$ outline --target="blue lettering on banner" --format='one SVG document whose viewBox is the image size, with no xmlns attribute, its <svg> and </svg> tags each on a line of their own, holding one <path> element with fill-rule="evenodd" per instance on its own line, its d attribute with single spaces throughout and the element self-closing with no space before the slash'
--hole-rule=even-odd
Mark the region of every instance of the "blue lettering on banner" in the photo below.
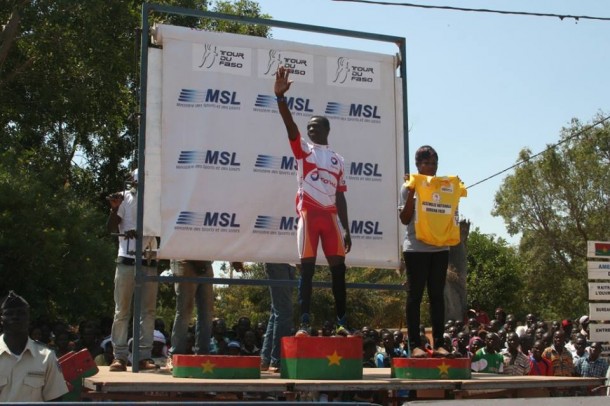
<svg viewBox="0 0 610 406">
<path fill-rule="evenodd" d="M 311 105 L 311 101 L 309 98 L 293 97 L 287 97 L 286 100 L 287 107 L 291 110 L 296 112 L 300 112 L 313 113 L 314 111 Z M 270 95 L 258 94 L 254 104 L 255 108 L 262 109 L 270 109 L 277 110 L 277 106 L 276 97 Z M 259 110 L 262 111 L 269 111 L 267 110 Z"/>
<path fill-rule="evenodd" d="M 291 110 L 307 112 L 311 113 L 314 111 L 313 110 L 310 106 L 310 99 L 306 99 L 297 97 L 297 98 L 293 97 L 289 97 L 286 102 L 289 109 Z"/>
<path fill-rule="evenodd" d="M 350 175 L 359 176 L 365 176 L 380 177 L 383 175 L 379 171 L 379 163 L 361 162 L 351 162 L 350 167 Z"/>
<path fill-rule="evenodd" d="M 285 217 L 287 216 L 282 216 L 280 222 L 279 230 L 293 230 L 297 229 L 299 217 L 291 216 Z"/>
<path fill-rule="evenodd" d="M 238 168 L 242 165 L 238 160 L 237 153 L 230 151 L 209 150 L 201 151 L 194 151 L 181 151 L 177 163 L 179 167 L 188 169 L 192 168 L 219 169 L 220 166 L 227 167 L 233 167 Z M 212 166 L 214 165 L 219 167 Z"/>
<path fill-rule="evenodd" d="M 294 232 L 298 225 L 299 217 L 295 216 L 278 216 L 258 215 L 255 221 L 254 230 L 255 233 L 273 234 L 277 234 L 281 235 L 283 231 Z"/>
<path fill-rule="evenodd" d="M 370 123 L 381 123 L 381 116 L 377 105 L 362 104 L 354 103 L 349 104 L 336 102 L 328 102 L 324 113 L 332 118 L 348 121 Z"/>
<path fill-rule="evenodd" d="M 236 213 L 220 212 L 206 212 L 204 217 L 203 226 L 224 227 L 232 227 L 230 228 L 241 227 L 236 221 Z"/>
<path fill-rule="evenodd" d="M 237 221 L 237 214 L 228 212 L 203 212 L 181 211 L 176 221 L 176 229 L 194 231 L 221 231 L 224 229 L 231 229 L 238 233 L 240 225 Z"/>
<path fill-rule="evenodd" d="M 206 95 L 205 102 L 210 103 L 218 103 L 226 105 L 226 104 L 235 105 L 240 105 L 241 103 L 236 100 L 237 92 L 232 92 L 225 90 L 212 89 L 208 89 Z"/>
<path fill-rule="evenodd" d="M 237 156 L 236 152 L 222 151 L 218 151 L 208 150 L 206 152 L 205 159 L 204 163 L 206 164 L 232 166 L 240 166 L 241 164 L 237 161 L 236 156 Z"/>
<path fill-rule="evenodd" d="M 195 103 L 195 107 L 204 106 L 204 103 L 208 103 L 212 105 L 216 104 L 218 109 L 221 106 L 228 106 L 222 108 L 237 109 L 239 107 L 227 107 L 230 106 L 239 106 L 242 104 L 238 99 L 238 95 L 236 91 L 225 90 L 221 89 L 208 89 L 204 90 L 192 89 L 186 89 L 182 88 L 178 97 L 179 106 L 190 107 L 194 107 L 190 105 Z"/>
<path fill-rule="evenodd" d="M 352 220 L 350 227 L 350 232 L 354 239 L 382 239 L 383 233 L 380 229 L 380 221 L 364 220 Z"/>
<path fill-rule="evenodd" d="M 270 173 L 283 175 L 287 174 L 294 175 L 294 173 L 297 169 L 297 160 L 292 156 L 276 156 L 263 154 L 259 154 L 257 157 L 254 165 L 255 167 L 254 171 L 259 172 Z"/>
<path fill-rule="evenodd" d="M 380 119 L 380 117 L 377 112 L 378 107 L 364 104 L 351 104 L 349 112 L 349 116 L 354 117 L 360 117 Z"/>
<path fill-rule="evenodd" d="M 283 156 L 281 162 L 281 164 L 280 169 L 285 170 L 297 170 L 297 162 L 295 158 L 291 157 Z"/>
</svg>

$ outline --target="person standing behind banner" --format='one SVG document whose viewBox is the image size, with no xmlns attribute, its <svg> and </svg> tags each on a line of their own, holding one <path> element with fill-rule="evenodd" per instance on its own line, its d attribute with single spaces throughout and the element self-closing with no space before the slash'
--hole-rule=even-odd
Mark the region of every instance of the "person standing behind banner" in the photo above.
<svg viewBox="0 0 610 406">
<path fill-rule="evenodd" d="M 116 193 L 108 197 L 111 208 L 107 226 L 110 233 L 119 233 L 119 246 L 116 264 L 114 293 L 115 311 L 111 332 L 111 337 L 114 348 L 114 359 L 109 368 L 113 372 L 125 371 L 129 356 L 128 337 L 129 324 L 131 316 L 132 302 L 136 285 L 136 259 L 135 255 L 136 245 L 137 198 L 138 170 L 134 169 L 131 176 L 131 188 L 123 192 Z M 151 358 L 158 286 L 158 282 L 143 282 L 141 292 L 140 336 L 139 347 L 139 362 L 138 366 L 140 370 L 148 370 L 157 369 Z M 152 236 L 144 236 L 142 244 L 142 271 L 144 276 L 157 276 L 156 260 L 151 258 L 157 248 L 156 238 Z"/>
<path fill-rule="evenodd" d="M 289 70 L 282 65 L 277 70 L 274 88 L 280 114 L 286 127 L 291 148 L 297 161 L 298 175 L 297 210 L 299 217 L 297 233 L 298 249 L 301 262 L 301 276 L 299 282 L 299 301 L 301 309 L 301 324 L 296 336 L 311 335 L 310 318 L 310 306 L 312 291 L 312 281 L 315 267 L 318 244 L 320 240 L 329 265 L 332 279 L 332 290 L 335 302 L 336 314 L 336 334 L 347 335 L 346 316 L 345 255 L 351 250 L 351 239 L 348 222 L 347 205 L 344 193 L 347 189 L 344 177 L 344 159 L 328 147 L 330 124 L 327 118 L 322 116 L 312 116 L 307 125 L 307 134 L 312 143 L 303 139 L 289 109 L 285 95 L 292 83 L 289 79 Z"/>
<path fill-rule="evenodd" d="M 261 350 L 261 371 L 280 372 L 280 358 L 281 338 L 290 335 L 292 327 L 293 299 L 292 300 L 293 286 L 269 286 L 271 301 L 271 306 L 270 315 Z M 295 279 L 295 268 L 289 264 L 283 263 L 265 263 L 264 267 L 269 280 L 286 280 L 291 281 Z"/>
<path fill-rule="evenodd" d="M 432 221 L 424 223 L 425 217 L 424 204 L 434 205 L 439 204 L 445 193 L 460 196 L 465 195 L 465 189 L 461 183 L 454 180 L 449 185 L 441 187 L 430 196 L 432 202 L 428 202 L 422 197 L 418 187 L 423 180 L 416 181 L 412 174 L 401 188 L 400 217 L 401 223 L 407 226 L 403 247 L 403 254 L 406 266 L 407 286 L 406 316 L 408 331 L 408 339 L 412 357 L 426 357 L 428 353 L 423 349 L 419 333 L 420 315 L 420 307 L 424 291 L 427 286 L 430 305 L 434 351 L 433 356 L 439 357 L 446 356 L 450 353 L 443 348 L 445 315 L 444 289 L 446 280 L 449 252 L 449 246 L 445 244 L 436 245 L 422 241 L 417 228 L 423 228 L 427 235 L 437 237 L 441 234 L 432 229 Z M 426 145 L 421 147 L 416 151 L 415 160 L 419 175 L 426 177 L 435 177 L 438 165 L 438 153 L 430 146 Z M 450 216 L 449 223 L 454 220 L 455 212 L 447 213 L 445 217 Z M 436 210 L 445 210 L 445 207 L 437 206 Z M 425 229 L 426 223 L 430 229 Z"/>
<path fill-rule="evenodd" d="M 169 351 L 169 355 L 190 353 L 187 349 L 188 337 L 188 328 L 191 321 L 194 307 L 196 306 L 197 314 L 195 333 L 195 348 L 196 354 L 210 354 L 210 338 L 212 334 L 212 323 L 214 307 L 213 283 L 201 283 L 186 281 L 181 281 L 174 284 L 176 296 L 176 311 L 171 338 L 171 347 Z M 174 276 L 191 277 L 200 277 L 213 278 L 214 274 L 211 261 L 185 260 L 171 260 L 171 266 Z"/>
<path fill-rule="evenodd" d="M 46 346 L 29 338 L 30 307 L 27 301 L 12 291 L 2 300 L 0 321 L 4 332 L 0 337 L 0 402 L 29 402 L 56 401 L 68 392 L 65 380 L 54 352 Z"/>
</svg>

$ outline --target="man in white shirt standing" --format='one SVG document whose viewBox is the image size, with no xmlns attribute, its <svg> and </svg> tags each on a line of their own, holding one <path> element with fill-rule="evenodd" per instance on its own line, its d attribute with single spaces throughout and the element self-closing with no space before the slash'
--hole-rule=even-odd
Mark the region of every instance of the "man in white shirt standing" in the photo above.
<svg viewBox="0 0 610 406">
<path fill-rule="evenodd" d="M 114 359 L 108 370 L 115 372 L 126 371 L 129 353 L 128 342 L 128 332 L 131 313 L 131 305 L 136 285 L 136 260 L 135 253 L 136 245 L 137 199 L 138 169 L 132 171 L 131 186 L 128 190 L 110 196 L 109 200 L 111 208 L 108 223 L 108 230 L 112 233 L 119 232 L 119 245 L 115 277 L 115 287 L 114 291 L 115 309 L 114 319 L 111 332 L 111 338 L 114 348 Z M 152 370 L 156 367 L 151 357 L 158 286 L 158 282 L 143 282 L 141 292 L 140 335 L 139 348 L 139 370 Z M 142 271 L 144 276 L 157 276 L 156 260 L 152 256 L 157 248 L 156 238 L 151 236 L 144 236 L 142 244 Z"/>
</svg>

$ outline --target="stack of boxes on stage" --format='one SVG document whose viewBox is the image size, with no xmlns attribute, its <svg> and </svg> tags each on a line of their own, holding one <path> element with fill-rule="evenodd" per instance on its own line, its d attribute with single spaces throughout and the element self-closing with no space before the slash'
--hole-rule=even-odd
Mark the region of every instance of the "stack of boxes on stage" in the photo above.
<svg viewBox="0 0 610 406">
<path fill-rule="evenodd" d="M 303 336 L 301 337 L 283 337 L 281 343 L 281 378 L 288 379 L 319 380 L 357 380 L 362 379 L 363 373 L 362 359 L 363 347 L 362 337 L 313 337 Z"/>
<path fill-rule="evenodd" d="M 392 358 L 391 377 L 405 379 L 432 379 L 436 380 L 451 379 L 471 379 L 471 362 L 469 358 L 456 358 L 452 359 L 446 358 Z"/>
<path fill-rule="evenodd" d="M 588 282 L 589 304 L 589 320 L 597 323 L 589 324 L 590 341 L 596 341 L 605 343 L 602 356 L 607 357 L 610 355 L 608 344 L 610 341 L 610 324 L 602 323 L 610 321 L 610 241 L 587 241 L 587 256 L 588 260 L 587 264 L 589 284 Z"/>
<path fill-rule="evenodd" d="M 172 362 L 173 367 L 172 372 L 173 377 L 188 378 L 213 379 L 260 379 L 260 356 L 239 356 L 195 355 L 173 355 Z"/>
<path fill-rule="evenodd" d="M 58 359 L 65 380 L 68 386 L 69 393 L 63 396 L 63 400 L 79 400 L 82 390 L 82 383 L 84 378 L 93 376 L 98 373 L 99 370 L 90 353 L 86 348 L 77 352 L 73 351 L 67 353 Z"/>
</svg>

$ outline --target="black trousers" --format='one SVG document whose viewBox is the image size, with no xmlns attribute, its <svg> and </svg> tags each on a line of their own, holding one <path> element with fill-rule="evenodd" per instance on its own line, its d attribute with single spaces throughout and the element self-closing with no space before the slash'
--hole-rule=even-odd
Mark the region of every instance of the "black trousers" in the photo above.
<svg viewBox="0 0 610 406">
<path fill-rule="evenodd" d="M 435 252 L 415 252 L 407 251 L 403 253 L 406 265 L 407 281 L 408 282 L 406 308 L 406 317 L 409 341 L 411 349 L 422 346 L 419 328 L 420 324 L 420 307 L 424 291 L 427 286 L 430 305 L 430 311 L 434 348 L 438 348 L 443 345 L 443 338 L 445 318 L 445 311 L 444 290 L 447 272 L 449 250 Z"/>
</svg>

